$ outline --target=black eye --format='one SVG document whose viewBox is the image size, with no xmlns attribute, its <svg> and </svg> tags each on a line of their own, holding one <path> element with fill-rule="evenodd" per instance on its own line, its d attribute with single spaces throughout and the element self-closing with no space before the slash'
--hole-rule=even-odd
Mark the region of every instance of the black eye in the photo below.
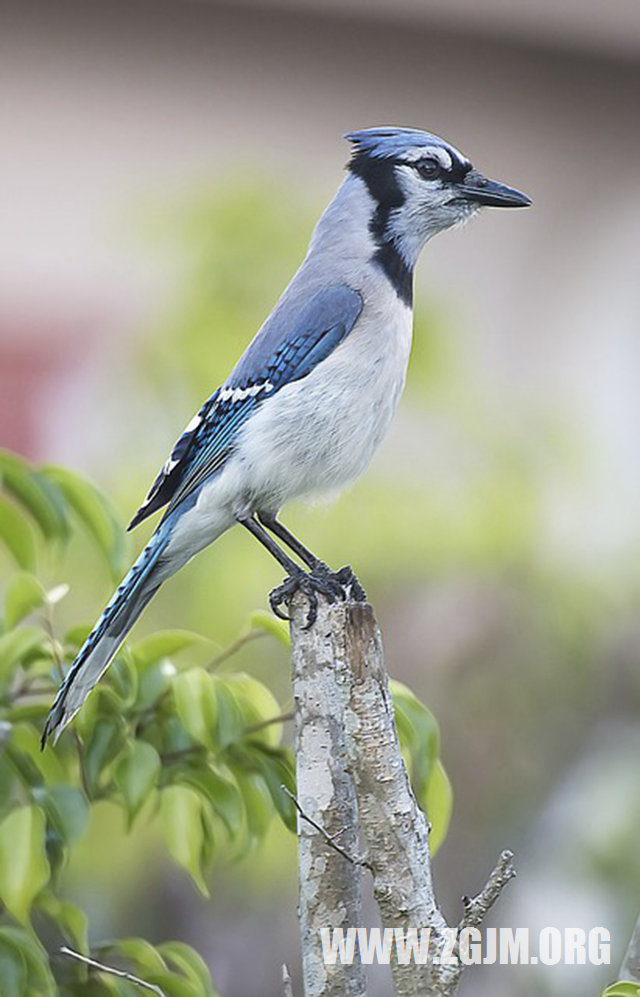
<svg viewBox="0 0 640 997">
<path fill-rule="evenodd" d="M 441 166 L 438 161 L 432 158 L 426 158 L 416 163 L 415 167 L 420 176 L 424 179 L 428 180 L 432 180 L 438 177 L 441 172 Z"/>
</svg>

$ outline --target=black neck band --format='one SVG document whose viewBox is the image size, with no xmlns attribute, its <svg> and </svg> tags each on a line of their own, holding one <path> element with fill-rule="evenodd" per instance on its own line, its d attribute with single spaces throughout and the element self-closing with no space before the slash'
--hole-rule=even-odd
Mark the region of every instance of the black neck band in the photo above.
<svg viewBox="0 0 640 997">
<path fill-rule="evenodd" d="M 391 212 L 404 204 L 405 198 L 395 175 L 394 160 L 371 157 L 360 152 L 355 154 L 349 165 L 350 171 L 363 180 L 371 196 L 376 203 L 376 209 L 369 225 L 370 231 L 378 247 L 373 257 L 391 283 L 398 296 L 406 305 L 411 306 L 413 299 L 413 268 L 406 263 L 389 232 L 389 221 Z"/>
</svg>

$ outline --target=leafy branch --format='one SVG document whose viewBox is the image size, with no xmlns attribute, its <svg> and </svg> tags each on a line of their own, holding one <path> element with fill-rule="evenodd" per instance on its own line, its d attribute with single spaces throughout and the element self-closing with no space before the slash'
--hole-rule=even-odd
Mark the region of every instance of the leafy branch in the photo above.
<svg viewBox="0 0 640 997">
<path fill-rule="evenodd" d="M 282 740 L 288 721 L 303 722 L 299 710 L 280 704 L 263 682 L 234 668 L 237 653 L 265 638 L 290 647 L 287 628 L 265 612 L 253 612 L 243 630 L 229 645 L 212 654 L 210 640 L 187 630 L 164 630 L 125 645 L 73 724 L 55 747 L 41 753 L 38 739 L 56 687 L 86 637 L 86 627 L 77 625 L 60 632 L 56 608 L 63 598 L 68 613 L 81 578 L 61 583 L 60 556 L 79 529 L 89 534 L 111 574 L 117 573 L 125 546 L 124 530 L 107 502 L 89 482 L 59 468 L 36 468 L 12 454 L 0 454 L 0 539 L 9 555 L 0 638 L 0 952 L 4 997 L 33 992 L 41 996 L 84 994 L 129 993 L 132 985 L 171 997 L 211 997 L 215 993 L 208 969 L 194 950 L 175 941 L 153 946 L 141 938 L 118 939 L 106 945 L 89 944 L 85 912 L 65 896 L 65 869 L 89 826 L 95 806 L 105 800 L 124 811 L 128 830 L 144 836 L 151 825 L 159 829 L 170 857 L 188 873 L 199 892 L 207 896 L 209 876 L 216 863 L 239 859 L 262 841 L 274 817 L 295 833 L 299 815 L 326 844 L 329 839 L 338 862 L 356 854 L 344 837 L 344 821 L 326 830 L 297 795 L 292 749 Z M 392 688 L 401 746 L 418 800 L 430 809 L 433 846 L 444 838 L 451 808 L 451 791 L 439 757 L 439 733 L 433 716 L 404 685 Z M 57 571 L 56 584 L 47 586 L 39 577 L 38 564 L 42 552 Z M 51 949 L 52 937 L 64 944 Z"/>
</svg>

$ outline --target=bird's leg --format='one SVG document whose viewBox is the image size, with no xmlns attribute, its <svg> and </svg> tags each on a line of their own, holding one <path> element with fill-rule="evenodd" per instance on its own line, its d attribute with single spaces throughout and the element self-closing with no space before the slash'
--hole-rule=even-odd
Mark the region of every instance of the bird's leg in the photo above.
<svg viewBox="0 0 640 997">
<path fill-rule="evenodd" d="M 280 608 L 283 602 L 289 603 L 294 594 L 298 591 L 303 592 L 310 604 L 305 628 L 310 629 L 317 617 L 317 593 L 323 594 L 331 604 L 339 598 L 345 599 L 343 584 L 330 572 L 317 572 L 313 568 L 308 574 L 289 557 L 258 522 L 251 516 L 238 518 L 238 522 L 251 532 L 286 570 L 287 576 L 284 582 L 270 593 L 269 600 L 273 612 L 282 619 L 289 619 Z"/>
<path fill-rule="evenodd" d="M 332 572 L 329 567 L 298 540 L 277 518 L 275 514 L 264 512 L 258 512 L 257 517 L 260 522 L 296 554 L 310 569 L 312 574 L 323 575 L 329 575 L 337 580 L 344 590 L 349 590 L 349 596 L 357 601 L 366 601 L 366 594 L 352 568 L 348 565 L 336 572 Z"/>
<path fill-rule="evenodd" d="M 322 561 L 307 548 L 279 521 L 275 515 L 264 512 L 258 512 L 257 517 L 261 524 L 274 534 L 306 564 L 311 569 L 322 566 L 326 567 Z"/>
</svg>

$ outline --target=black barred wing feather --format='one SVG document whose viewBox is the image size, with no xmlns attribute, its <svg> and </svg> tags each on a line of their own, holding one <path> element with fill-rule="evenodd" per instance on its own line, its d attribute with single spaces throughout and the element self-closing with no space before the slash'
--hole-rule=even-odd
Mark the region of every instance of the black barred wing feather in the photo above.
<svg viewBox="0 0 640 997">
<path fill-rule="evenodd" d="M 253 341 L 224 385 L 213 394 L 186 428 L 174 447 L 169 458 L 154 482 L 145 501 L 132 520 L 129 530 L 169 502 L 172 510 L 203 482 L 222 467 L 233 450 L 239 429 L 255 409 L 286 384 L 304 378 L 343 341 L 354 326 L 362 308 L 362 300 L 359 294 L 345 285 L 334 285 L 319 291 L 303 306 L 283 305 L 277 308 Z"/>
<path fill-rule="evenodd" d="M 136 513 L 128 527 L 129 531 L 149 516 L 169 502 L 183 479 L 189 464 L 190 456 L 196 451 L 210 421 L 213 416 L 215 422 L 215 409 L 220 392 L 219 388 L 204 404 L 187 426 L 175 444 L 170 455 L 154 481 L 143 503 Z"/>
</svg>

